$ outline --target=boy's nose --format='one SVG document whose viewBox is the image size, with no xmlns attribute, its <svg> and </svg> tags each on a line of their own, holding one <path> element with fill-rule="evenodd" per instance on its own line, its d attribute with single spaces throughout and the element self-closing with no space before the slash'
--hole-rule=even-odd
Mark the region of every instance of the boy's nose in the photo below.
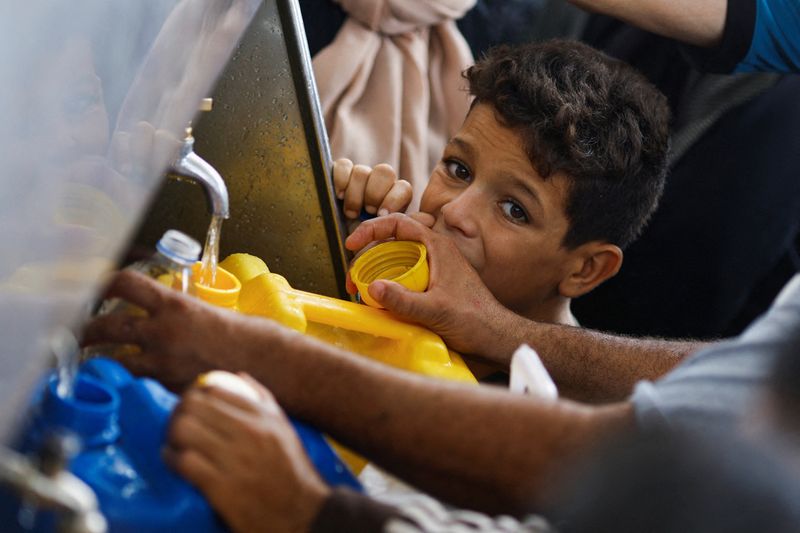
<svg viewBox="0 0 800 533">
<path fill-rule="evenodd" d="M 475 200 L 474 195 L 468 190 L 463 192 L 441 207 L 442 218 L 447 228 L 452 231 L 456 231 L 468 238 L 476 237 L 478 234 L 478 225 L 477 220 L 480 215 L 480 210 Z"/>
</svg>

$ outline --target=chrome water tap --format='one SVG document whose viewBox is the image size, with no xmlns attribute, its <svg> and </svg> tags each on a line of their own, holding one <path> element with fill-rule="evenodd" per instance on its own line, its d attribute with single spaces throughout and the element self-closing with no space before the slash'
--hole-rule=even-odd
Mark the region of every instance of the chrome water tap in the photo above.
<svg viewBox="0 0 800 533">
<path fill-rule="evenodd" d="M 40 453 L 38 465 L 26 457 L 8 448 L 0 447 L 0 485 L 9 488 L 19 496 L 24 505 L 30 506 L 32 511 L 53 511 L 58 515 L 57 531 L 64 533 L 105 533 L 107 529 L 107 522 L 99 510 L 96 495 L 89 486 L 65 468 L 76 446 L 69 435 L 52 435 L 45 444 L 45 448 Z"/>
<path fill-rule="evenodd" d="M 225 219 L 229 218 L 229 198 L 227 188 L 220 174 L 210 164 L 195 153 L 193 149 L 194 143 L 191 125 L 185 129 L 185 136 L 177 159 L 171 167 L 173 177 L 180 180 L 185 179 L 199 184 L 204 187 L 209 205 L 209 209 L 212 215 Z M 207 98 L 202 101 L 201 111 L 210 111 L 212 106 L 212 99 Z"/>
</svg>

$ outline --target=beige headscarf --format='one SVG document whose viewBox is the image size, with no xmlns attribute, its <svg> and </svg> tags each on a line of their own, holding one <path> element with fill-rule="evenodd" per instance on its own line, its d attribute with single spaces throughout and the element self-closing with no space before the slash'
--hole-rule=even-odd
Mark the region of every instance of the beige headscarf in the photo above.
<svg viewBox="0 0 800 533">
<path fill-rule="evenodd" d="M 472 7 L 476 0 L 336 0 L 350 14 L 333 42 L 314 57 L 313 64 L 322 107 L 334 157 L 346 157 L 358 164 L 390 163 L 401 177 L 410 181 L 414 189 L 414 209 L 447 140 L 457 131 L 469 107 L 469 100 L 460 72 L 474 61 L 469 48 L 454 22 Z"/>
</svg>

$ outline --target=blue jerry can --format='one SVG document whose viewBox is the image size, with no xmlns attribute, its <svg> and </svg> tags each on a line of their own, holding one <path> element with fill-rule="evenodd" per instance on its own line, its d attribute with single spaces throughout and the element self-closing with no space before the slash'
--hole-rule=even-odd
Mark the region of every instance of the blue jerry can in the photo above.
<svg viewBox="0 0 800 533">
<path fill-rule="evenodd" d="M 55 375 L 49 376 L 35 396 L 31 419 L 21 437 L 19 447 L 25 452 L 38 450 L 46 434 L 53 429 L 63 428 L 76 434 L 82 443 L 82 451 L 71 460 L 69 470 L 88 484 L 94 490 L 112 533 L 172 533 L 176 531 L 209 532 L 224 532 L 226 528 L 196 489 L 166 466 L 160 455 L 171 413 L 178 401 L 178 397 L 152 379 L 134 377 L 118 363 L 97 357 L 84 364 L 77 376 L 72 397 L 64 398 L 56 394 L 57 380 Z M 291 420 L 311 460 L 324 480 L 332 486 L 346 486 L 360 491 L 360 484 L 331 448 L 320 432 L 296 420 Z M 39 531 L 53 531 L 53 517 L 40 512 L 32 530 Z M 7 524 L 13 511 L 6 503 L 0 505 L 0 520 Z"/>
</svg>

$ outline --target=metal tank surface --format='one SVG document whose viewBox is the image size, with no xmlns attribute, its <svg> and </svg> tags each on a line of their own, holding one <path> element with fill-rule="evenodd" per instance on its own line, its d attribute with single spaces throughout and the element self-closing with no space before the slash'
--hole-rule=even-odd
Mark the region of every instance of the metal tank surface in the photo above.
<svg viewBox="0 0 800 533">
<path fill-rule="evenodd" d="M 223 68 L 260 4 L 259 0 L 30 0 L 23 2 L 3 2 L 0 11 L 0 208 L 0 435 L 4 442 L 22 414 L 33 384 L 54 356 L 74 349 L 74 343 L 62 341 L 84 322 L 104 279 L 124 252 L 168 165 L 175 159 L 186 126 Z"/>
<path fill-rule="evenodd" d="M 239 252 L 246 252 L 264 259 L 272 271 L 285 276 L 294 288 L 330 296 L 347 298 L 344 286 L 346 259 L 343 244 L 343 224 L 330 183 L 330 155 L 317 97 L 299 7 L 296 0 L 266 0 L 258 11 L 219 80 L 213 95 L 213 110 L 200 115 L 193 126 L 195 152 L 220 172 L 227 186 L 230 200 L 230 218 L 222 225 L 220 257 Z M 139 251 L 150 250 L 166 228 L 180 229 L 203 242 L 210 218 L 202 189 L 166 179 L 135 240 Z"/>
</svg>

